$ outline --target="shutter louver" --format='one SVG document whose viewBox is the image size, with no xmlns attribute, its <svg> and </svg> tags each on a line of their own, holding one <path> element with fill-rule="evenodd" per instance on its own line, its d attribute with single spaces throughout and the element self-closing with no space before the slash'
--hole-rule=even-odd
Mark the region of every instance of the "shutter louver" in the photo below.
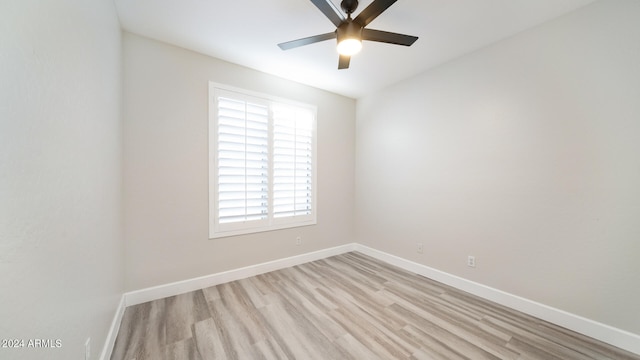
<svg viewBox="0 0 640 360">
<path fill-rule="evenodd" d="M 241 100 L 219 97 L 218 102 L 218 215 L 219 223 L 225 223 L 242 222 L 267 219 L 268 215 L 268 200 L 269 186 L 268 182 L 269 154 L 268 134 L 269 130 L 269 110 L 267 105 L 255 104 Z"/>
<path fill-rule="evenodd" d="M 273 216 L 277 218 L 306 215 L 310 215 L 312 210 L 312 187 L 313 171 L 312 166 L 313 154 L 312 150 L 313 132 L 313 115 L 308 109 L 282 106 L 274 106 L 273 111 L 274 122 L 273 143 Z"/>
</svg>

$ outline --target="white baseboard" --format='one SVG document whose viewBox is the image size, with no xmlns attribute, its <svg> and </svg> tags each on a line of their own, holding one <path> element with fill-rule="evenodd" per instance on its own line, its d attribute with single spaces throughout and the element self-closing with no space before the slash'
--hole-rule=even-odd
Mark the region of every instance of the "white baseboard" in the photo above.
<svg viewBox="0 0 640 360">
<path fill-rule="evenodd" d="M 354 250 L 382 261 L 399 267 L 405 270 L 415 273 L 475 295 L 494 302 L 585 335 L 620 348 L 640 355 L 640 335 L 632 333 L 567 312 L 493 288 L 417 263 L 359 244 L 354 244 Z"/>
<path fill-rule="evenodd" d="M 129 306 L 205 288 L 281 269 L 306 263 L 349 252 L 354 250 L 356 244 L 349 244 L 299 255 L 241 268 L 214 274 L 167 284 L 125 293 L 125 305 Z"/>
<path fill-rule="evenodd" d="M 110 360 L 120 326 L 124 313 L 126 307 L 125 302 L 125 296 L 123 295 L 120 300 L 119 304 L 117 308 L 108 333 L 100 356 L 100 360 Z"/>
</svg>

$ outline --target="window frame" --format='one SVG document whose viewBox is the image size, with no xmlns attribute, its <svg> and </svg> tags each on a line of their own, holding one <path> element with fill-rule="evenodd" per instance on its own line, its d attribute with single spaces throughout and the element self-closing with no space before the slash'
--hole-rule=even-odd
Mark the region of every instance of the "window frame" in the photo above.
<svg viewBox="0 0 640 360">
<path fill-rule="evenodd" d="M 306 226 L 317 224 L 317 106 L 271 95 L 247 90 L 210 81 L 209 86 L 208 156 L 209 174 L 208 184 L 209 188 L 209 238 L 211 239 Z M 218 96 L 223 94 L 239 100 L 257 101 L 262 104 L 268 104 L 268 177 L 268 206 L 267 219 L 227 223 L 221 224 L 219 220 L 218 205 L 219 190 L 218 177 L 218 105 L 217 100 Z M 311 205 L 310 214 L 285 217 L 274 217 L 274 120 L 273 107 L 281 105 L 307 110 L 312 114 L 311 137 Z"/>
</svg>

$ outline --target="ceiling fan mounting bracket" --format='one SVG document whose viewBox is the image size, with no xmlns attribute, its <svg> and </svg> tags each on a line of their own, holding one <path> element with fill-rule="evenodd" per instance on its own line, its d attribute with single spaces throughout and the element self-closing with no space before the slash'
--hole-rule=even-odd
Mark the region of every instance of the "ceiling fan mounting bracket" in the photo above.
<svg viewBox="0 0 640 360">
<path fill-rule="evenodd" d="M 358 0 L 342 0 L 341 5 L 341 7 L 349 17 L 357 8 L 358 4 Z"/>
</svg>

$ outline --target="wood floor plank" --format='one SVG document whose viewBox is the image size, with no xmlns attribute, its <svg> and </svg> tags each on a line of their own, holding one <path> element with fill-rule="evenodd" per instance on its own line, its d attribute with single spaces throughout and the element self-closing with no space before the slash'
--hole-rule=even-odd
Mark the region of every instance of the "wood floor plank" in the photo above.
<svg viewBox="0 0 640 360">
<path fill-rule="evenodd" d="M 246 359 L 251 358 L 250 350 L 252 343 L 252 339 L 250 335 L 250 331 L 245 324 L 239 320 L 233 308 L 225 300 L 224 294 L 222 299 L 209 303 L 209 308 L 213 315 L 214 321 L 216 326 L 215 330 L 222 342 L 227 358 L 232 359 Z"/>
<path fill-rule="evenodd" d="M 218 331 L 215 331 L 216 325 L 213 317 L 201 321 L 196 323 L 195 322 L 193 331 L 194 335 L 195 343 L 198 352 L 203 359 L 223 359 L 228 358 L 223 347 L 223 340 Z"/>
<path fill-rule="evenodd" d="M 431 280 L 356 252 L 352 252 L 224 284 L 129 307 L 125 311 L 110 360 L 305 359 L 415 359 L 446 360 L 454 359 L 551 360 L 640 360 L 639 356 Z"/>
<path fill-rule="evenodd" d="M 169 297 L 165 299 L 166 329 L 166 343 L 168 344 L 188 339 L 192 337 L 192 325 L 197 322 L 209 318 L 210 314 L 206 305 L 207 303 L 203 292 L 199 290 L 175 296 Z"/>
<path fill-rule="evenodd" d="M 169 344 L 165 347 L 165 352 L 164 357 L 148 357 L 149 360 L 161 358 L 177 360 L 203 360 L 196 348 L 193 338 L 186 338 L 186 339 L 173 342 Z"/>
<path fill-rule="evenodd" d="M 412 338 L 422 346 L 418 349 L 428 357 L 426 358 L 435 359 L 441 359 L 443 360 L 448 359 L 452 360 L 463 359 L 469 359 L 457 350 L 459 349 L 451 346 L 453 341 L 440 341 L 438 338 L 427 331 L 423 331 L 423 329 L 417 328 L 412 325 L 408 325 L 401 331 L 404 335 Z"/>
<path fill-rule="evenodd" d="M 356 339 L 350 334 L 346 333 L 345 335 L 336 340 L 336 344 L 342 348 L 346 352 L 354 359 L 367 359 L 374 360 L 381 359 L 381 357 Z"/>
</svg>

